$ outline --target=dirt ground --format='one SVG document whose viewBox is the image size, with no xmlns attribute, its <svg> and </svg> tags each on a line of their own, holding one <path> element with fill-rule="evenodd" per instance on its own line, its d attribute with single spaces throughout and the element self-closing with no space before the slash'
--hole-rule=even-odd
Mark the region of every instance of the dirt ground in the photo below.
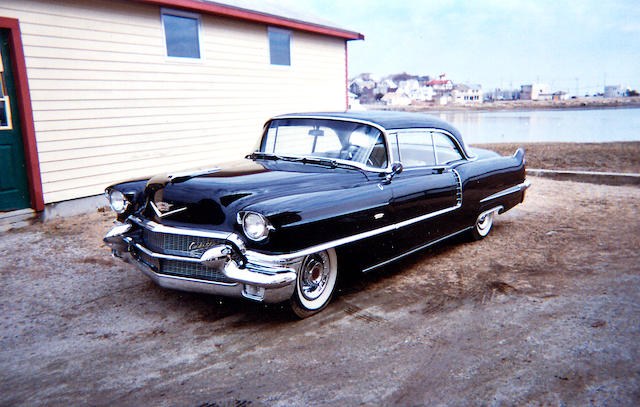
<svg viewBox="0 0 640 407">
<path fill-rule="evenodd" d="M 452 240 L 366 275 L 346 280 L 332 303 L 322 313 L 302 321 L 293 320 L 284 307 L 160 289 L 132 267 L 112 259 L 100 240 L 110 225 L 112 214 L 100 213 L 37 224 L 0 235 L 0 345 L 0 406 L 134 405 L 139 406 L 243 406 L 388 405 L 411 406 L 522 405 L 526 406 L 603 405 L 629 406 L 640 405 L 640 188 L 573 183 L 531 177 L 532 184 L 524 204 L 497 218 L 491 236 L 479 242 Z"/>
</svg>

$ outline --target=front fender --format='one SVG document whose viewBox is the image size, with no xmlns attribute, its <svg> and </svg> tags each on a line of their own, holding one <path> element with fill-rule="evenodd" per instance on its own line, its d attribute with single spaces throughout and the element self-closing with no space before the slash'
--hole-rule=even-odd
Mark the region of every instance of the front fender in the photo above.
<svg viewBox="0 0 640 407">
<path fill-rule="evenodd" d="M 255 243 L 256 248 L 272 252 L 285 253 L 304 249 L 351 236 L 388 225 L 392 221 L 389 213 L 390 191 L 373 182 L 359 187 L 299 194 L 276 198 L 251 205 L 245 209 L 260 213 L 267 217 L 275 229 L 263 244 Z"/>
</svg>

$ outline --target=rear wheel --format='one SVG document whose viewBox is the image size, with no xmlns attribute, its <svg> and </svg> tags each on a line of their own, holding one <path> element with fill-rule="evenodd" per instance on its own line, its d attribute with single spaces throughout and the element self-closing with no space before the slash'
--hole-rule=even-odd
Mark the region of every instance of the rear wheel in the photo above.
<svg viewBox="0 0 640 407">
<path fill-rule="evenodd" d="M 472 237 L 476 240 L 480 240 L 487 236 L 491 230 L 494 216 L 495 212 L 491 212 L 489 213 L 485 213 L 480 215 L 477 219 L 473 228 L 471 232 Z"/>
<path fill-rule="evenodd" d="M 334 248 L 308 255 L 304 258 L 297 277 L 295 293 L 291 301 L 292 310 L 299 318 L 305 318 L 314 314 L 325 308 L 330 301 L 336 286 L 337 274 L 337 257 Z"/>
</svg>

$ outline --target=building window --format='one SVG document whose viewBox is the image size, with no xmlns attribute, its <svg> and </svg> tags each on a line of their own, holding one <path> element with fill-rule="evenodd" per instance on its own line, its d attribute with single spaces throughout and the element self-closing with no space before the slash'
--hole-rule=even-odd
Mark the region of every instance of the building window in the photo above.
<svg viewBox="0 0 640 407">
<path fill-rule="evenodd" d="M 190 58 L 198 59 L 201 57 L 200 50 L 200 18 L 197 14 L 186 13 L 170 10 L 162 10 L 162 21 L 163 25 L 167 51 L 167 56 L 171 57 Z"/>
<path fill-rule="evenodd" d="M 290 50 L 291 36 L 291 31 L 269 27 L 268 32 L 270 55 L 270 63 L 273 65 L 283 65 L 290 66 L 291 64 Z"/>
</svg>

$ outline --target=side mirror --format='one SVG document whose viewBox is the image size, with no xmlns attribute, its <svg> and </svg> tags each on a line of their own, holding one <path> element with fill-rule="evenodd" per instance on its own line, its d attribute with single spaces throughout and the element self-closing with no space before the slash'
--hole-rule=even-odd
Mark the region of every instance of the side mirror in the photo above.
<svg viewBox="0 0 640 407">
<path fill-rule="evenodd" d="M 401 163 L 400 162 L 397 162 L 393 163 L 391 168 L 391 172 L 386 174 L 385 180 L 385 184 L 389 184 L 395 175 L 399 174 L 403 171 L 403 167 Z"/>
</svg>

